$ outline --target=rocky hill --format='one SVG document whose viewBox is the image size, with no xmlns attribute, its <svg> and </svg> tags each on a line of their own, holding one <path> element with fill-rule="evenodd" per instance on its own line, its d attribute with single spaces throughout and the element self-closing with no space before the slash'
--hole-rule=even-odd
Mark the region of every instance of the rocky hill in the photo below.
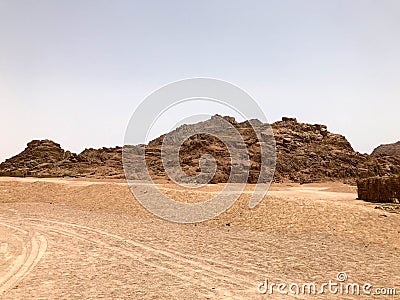
<svg viewBox="0 0 400 300">
<path fill-rule="evenodd" d="M 373 157 L 367 154 L 362 154 L 354 151 L 352 147 L 345 137 L 339 134 L 330 133 L 325 125 L 313 125 L 297 122 L 296 119 L 284 119 L 273 124 L 275 138 L 277 142 L 277 150 L 278 154 L 277 167 L 275 175 L 275 181 L 281 181 L 288 180 L 298 182 L 311 182 L 329 180 L 340 180 L 346 182 L 354 183 L 355 179 L 373 176 L 380 176 L 400 173 L 400 158 L 386 157 L 379 158 Z"/>
<path fill-rule="evenodd" d="M 338 134 L 330 133 L 325 125 L 300 123 L 294 118 L 282 118 L 282 120 L 271 124 L 276 142 L 277 155 L 276 170 L 274 176 L 276 182 L 290 181 L 303 183 L 334 180 L 353 183 L 358 179 L 366 177 L 400 174 L 400 157 L 362 154 L 355 152 L 344 136 Z M 30 142 L 24 151 L 0 164 L 0 176 L 77 177 L 116 178 L 124 178 L 121 147 L 94 149 L 86 149 L 81 154 L 76 154 L 63 150 L 60 145 L 48 140 Z M 211 135 L 202 133 L 192 135 L 185 140 L 179 150 L 179 160 L 183 170 L 188 175 L 196 175 L 200 173 L 200 157 L 204 154 L 209 154 L 215 158 L 217 164 L 215 175 L 210 181 L 214 183 L 227 182 L 231 169 L 229 151 L 221 141 Z M 250 159 L 250 168 L 248 182 L 255 183 L 260 175 L 260 143 L 250 123 L 257 126 L 264 126 L 261 122 L 254 120 L 239 123 L 230 117 L 223 117 L 240 133 L 247 148 Z M 130 147 L 135 151 L 145 151 L 147 166 L 152 177 L 166 179 L 165 171 L 161 161 L 161 147 L 164 135 L 146 145 Z M 220 116 L 216 115 L 207 121 L 203 122 L 203 126 L 217 126 Z M 176 132 L 190 132 L 194 125 L 182 125 Z"/>
<path fill-rule="evenodd" d="M 29 143 L 24 151 L 0 164 L 0 176 L 12 176 L 23 177 L 27 176 L 40 177 L 95 177 L 99 178 L 104 177 L 115 177 L 122 178 L 122 166 L 121 157 L 122 147 L 94 149 L 85 149 L 82 153 L 78 154 L 63 150 L 58 143 L 48 140 L 34 140 Z"/>
<path fill-rule="evenodd" d="M 390 144 L 385 144 L 381 145 L 374 149 L 374 150 L 371 155 L 374 156 L 399 156 L 400 158 L 400 141 L 398 141 L 398 142 Z"/>
</svg>

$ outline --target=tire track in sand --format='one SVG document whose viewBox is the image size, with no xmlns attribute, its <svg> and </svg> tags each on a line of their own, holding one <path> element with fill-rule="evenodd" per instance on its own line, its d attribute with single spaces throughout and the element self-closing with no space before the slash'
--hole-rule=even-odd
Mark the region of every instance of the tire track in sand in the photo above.
<svg viewBox="0 0 400 300">
<path fill-rule="evenodd" d="M 25 278 L 34 268 L 39 262 L 46 251 L 47 247 L 47 241 L 44 235 L 36 231 L 30 232 L 28 231 L 4 222 L 0 222 L 0 225 L 6 227 L 23 234 L 25 238 L 22 238 L 14 234 L 12 235 L 23 245 L 21 254 L 16 257 L 7 271 L 0 279 L 0 295 L 4 295 L 11 289 Z M 26 236 L 28 236 L 28 240 L 26 241 Z"/>
<path fill-rule="evenodd" d="M 213 260 L 198 257 L 191 255 L 184 254 L 174 250 L 158 249 L 151 246 L 100 230 L 89 227 L 71 223 L 40 219 L 26 219 L 33 222 L 31 226 L 38 226 L 42 229 L 49 230 L 94 244 L 102 245 L 112 251 L 116 251 L 133 258 L 148 266 L 156 268 L 171 275 L 187 282 L 197 281 L 202 287 L 209 289 L 211 283 L 216 281 L 235 286 L 242 291 L 250 290 L 254 290 L 254 285 L 249 283 L 243 276 L 239 277 L 237 273 L 233 277 L 227 272 L 233 268 L 239 269 L 243 272 L 248 273 L 252 271 L 241 269 L 235 265 L 221 263 Z M 119 241 L 118 247 L 113 245 L 100 239 L 97 236 Z M 86 233 L 80 234 L 74 231 L 59 228 L 59 226 L 72 228 Z M 182 272 L 191 274 L 196 273 L 201 274 L 200 278 L 186 275 Z M 157 257 L 163 262 L 162 264 L 150 262 Z M 128 247 L 123 244 L 132 246 L 140 251 L 132 251 L 132 247 Z M 43 225 L 43 223 L 49 223 L 54 225 Z M 144 252 L 148 254 L 143 256 Z M 40 224 L 35 223 L 40 221 Z"/>
</svg>

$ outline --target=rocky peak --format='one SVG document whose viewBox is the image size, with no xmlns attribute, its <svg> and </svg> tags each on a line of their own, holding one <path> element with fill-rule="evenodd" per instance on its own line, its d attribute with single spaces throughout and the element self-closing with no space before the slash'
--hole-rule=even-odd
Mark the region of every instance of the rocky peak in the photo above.
<svg viewBox="0 0 400 300">
<path fill-rule="evenodd" d="M 398 142 L 390 144 L 383 144 L 374 149 L 371 155 L 374 156 L 400 156 L 400 141 L 398 141 Z"/>
<path fill-rule="evenodd" d="M 282 122 L 297 123 L 297 119 L 296 118 L 288 117 L 282 117 Z"/>
</svg>

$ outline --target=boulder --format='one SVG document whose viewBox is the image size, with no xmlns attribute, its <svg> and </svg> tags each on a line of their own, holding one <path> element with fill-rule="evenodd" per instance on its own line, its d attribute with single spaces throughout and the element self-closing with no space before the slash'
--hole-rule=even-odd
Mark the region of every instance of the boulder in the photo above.
<svg viewBox="0 0 400 300">
<path fill-rule="evenodd" d="M 398 204 L 400 199 L 400 176 L 385 176 L 383 177 L 374 177 L 363 179 L 357 181 L 358 195 L 358 199 L 364 200 L 372 202 L 387 203 L 394 203 Z"/>
</svg>

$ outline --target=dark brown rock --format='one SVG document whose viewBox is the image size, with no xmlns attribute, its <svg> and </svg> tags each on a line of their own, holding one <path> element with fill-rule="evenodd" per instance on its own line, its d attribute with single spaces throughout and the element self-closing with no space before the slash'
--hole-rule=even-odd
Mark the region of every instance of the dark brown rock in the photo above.
<svg viewBox="0 0 400 300">
<path fill-rule="evenodd" d="M 359 199 L 373 202 L 386 203 L 394 203 L 398 204 L 400 199 L 400 176 L 386 176 L 382 177 L 374 177 L 363 179 L 357 181 L 358 195 Z"/>
<path fill-rule="evenodd" d="M 385 144 L 381 145 L 374 149 L 374 150 L 371 155 L 374 156 L 399 156 L 400 158 L 400 141 L 397 142 L 392 144 Z"/>
</svg>

